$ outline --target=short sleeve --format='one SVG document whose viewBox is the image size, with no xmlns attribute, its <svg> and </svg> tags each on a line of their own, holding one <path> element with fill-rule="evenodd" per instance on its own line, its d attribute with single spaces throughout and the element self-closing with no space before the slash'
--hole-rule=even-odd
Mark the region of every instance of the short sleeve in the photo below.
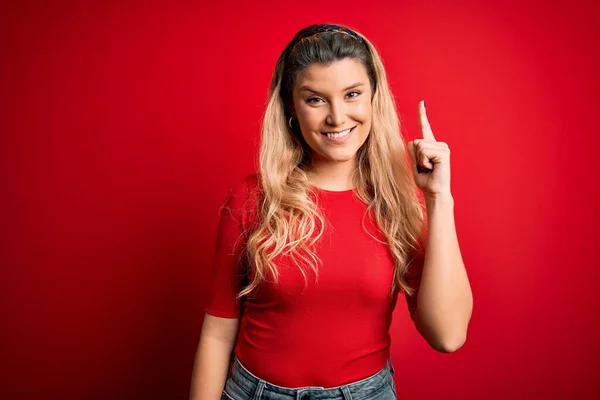
<svg viewBox="0 0 600 400">
<path fill-rule="evenodd" d="M 408 284 L 414 291 L 412 297 L 405 293 L 405 298 L 410 316 L 414 321 L 414 314 L 417 308 L 417 301 L 421 280 L 424 262 L 425 248 L 421 241 L 419 248 L 413 256 L 413 260 L 410 265 L 406 278 Z"/>
<path fill-rule="evenodd" d="M 245 280 L 245 271 L 242 254 L 245 247 L 244 229 L 248 194 L 248 177 L 244 181 L 232 188 L 224 204 L 219 211 L 219 221 L 212 267 L 211 293 L 209 299 L 209 305 L 204 309 L 208 313 L 215 316 L 227 318 L 239 318 L 241 311 L 241 303 L 236 299 L 237 293 L 241 290 Z"/>
</svg>

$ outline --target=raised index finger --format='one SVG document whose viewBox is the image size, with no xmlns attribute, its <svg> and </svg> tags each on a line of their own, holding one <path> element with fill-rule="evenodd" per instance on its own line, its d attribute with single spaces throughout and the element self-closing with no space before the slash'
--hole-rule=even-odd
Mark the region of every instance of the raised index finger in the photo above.
<svg viewBox="0 0 600 400">
<path fill-rule="evenodd" d="M 434 136 L 426 114 L 425 101 L 420 101 L 418 109 L 419 109 L 419 120 L 423 139 L 436 141 Z"/>
</svg>

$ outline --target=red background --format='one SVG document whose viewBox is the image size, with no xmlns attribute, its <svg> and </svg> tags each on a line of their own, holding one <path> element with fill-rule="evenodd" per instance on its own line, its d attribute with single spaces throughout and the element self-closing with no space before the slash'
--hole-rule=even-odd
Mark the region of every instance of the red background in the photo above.
<svg viewBox="0 0 600 400">
<path fill-rule="evenodd" d="M 245 5 L 242 1 L 207 4 L 162 2 L 117 4 L 104 2 L 3 4 L 0 13 L 0 164 L 1 168 L 0 395 L 3 399 L 50 398 L 75 399 L 186 399 L 193 359 L 201 327 L 219 211 L 230 187 L 254 168 L 259 126 L 272 70 L 279 53 L 297 29 L 314 22 L 339 22 L 358 29 L 375 43 L 384 58 L 408 138 L 418 138 L 417 102 L 425 98 L 436 138 L 450 144 L 457 225 L 462 252 L 473 287 L 475 307 L 466 345 L 454 354 L 439 354 L 430 349 L 411 326 L 404 306 L 397 308 L 392 333 L 400 399 L 590 399 L 600 397 L 599 278 L 600 181 L 598 177 L 600 69 L 600 3 L 592 1 L 542 3 L 504 2 L 493 7 L 482 2 L 267 2 Z"/>
</svg>

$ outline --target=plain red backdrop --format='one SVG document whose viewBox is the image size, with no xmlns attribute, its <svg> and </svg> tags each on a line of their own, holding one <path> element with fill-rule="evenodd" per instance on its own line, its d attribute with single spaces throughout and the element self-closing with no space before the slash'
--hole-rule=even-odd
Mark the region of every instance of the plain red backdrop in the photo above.
<svg viewBox="0 0 600 400">
<path fill-rule="evenodd" d="M 599 180 L 600 3 L 592 1 L 530 2 L 400 2 L 216 2 L 210 3 L 166 2 L 14 2 L 0 6 L 0 164 L 1 168 L 0 395 L 3 399 L 55 398 L 68 399 L 185 399 L 203 316 L 219 209 L 232 185 L 254 169 L 260 122 L 272 71 L 279 52 L 298 29 L 315 22 L 339 22 L 354 27 L 373 41 L 383 56 L 408 139 L 418 138 L 417 102 L 426 99 L 429 118 L 438 140 L 447 142 L 452 150 L 452 182 L 460 244 L 476 299 L 467 342 L 456 354 L 439 354 L 429 348 L 410 323 L 405 307 L 398 307 L 392 329 L 399 399 L 593 399 L 600 397 L 599 285 Z"/>
</svg>

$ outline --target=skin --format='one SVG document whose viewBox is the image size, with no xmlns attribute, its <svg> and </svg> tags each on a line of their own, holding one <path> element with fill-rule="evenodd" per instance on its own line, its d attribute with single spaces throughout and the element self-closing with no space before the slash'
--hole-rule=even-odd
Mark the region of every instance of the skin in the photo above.
<svg viewBox="0 0 600 400">
<path fill-rule="evenodd" d="M 328 65 L 316 64 L 304 70 L 297 75 L 293 91 L 293 103 L 294 115 L 298 120 L 303 137 L 313 151 L 312 164 L 309 174 L 309 181 L 316 186 L 329 190 L 347 190 L 353 187 L 350 177 L 357 164 L 356 155 L 358 150 L 365 142 L 371 129 L 372 113 L 372 93 L 366 69 L 360 61 L 351 59 L 344 59 Z M 339 144 L 329 141 L 321 132 L 339 132 L 354 127 L 351 135 L 346 142 Z"/>
<path fill-rule="evenodd" d="M 203 322 L 201 336 L 199 341 L 195 358 L 190 390 L 190 400 L 201 400 L 220 399 L 224 388 L 228 373 L 232 353 L 234 346 L 239 323 L 239 318 L 222 318 L 206 313 Z"/>
<path fill-rule="evenodd" d="M 316 186 L 329 190 L 344 190 L 352 188 L 349 174 L 356 168 L 356 152 L 367 138 L 371 128 L 371 90 L 366 70 L 360 62 L 353 60 L 344 60 L 328 66 L 315 65 L 302 72 L 297 78 L 293 94 L 295 114 L 300 124 L 303 136 L 314 152 L 312 169 L 309 175 Z M 211 399 L 220 399 L 227 377 L 229 362 L 239 324 L 239 319 L 223 318 L 205 314 L 202 332 L 195 360 L 190 393 L 190 400 Z M 341 145 L 331 143 L 322 136 L 321 131 L 335 132 L 356 126 L 349 141 Z M 357 83 L 361 85 L 347 89 Z"/>
<path fill-rule="evenodd" d="M 473 297 L 458 243 L 454 215 L 454 200 L 450 190 L 450 150 L 447 144 L 436 140 L 426 115 L 425 105 L 422 101 L 419 105 L 419 116 L 422 138 L 408 143 L 408 150 L 412 160 L 415 183 L 423 192 L 426 202 L 429 223 L 423 270 L 418 296 L 418 305 L 413 317 L 416 328 L 433 348 L 441 352 L 454 352 L 466 342 L 467 328 L 472 314 Z M 315 65 L 299 74 L 293 93 L 294 110 L 302 131 L 302 135 L 313 151 L 313 165 L 308 177 L 314 185 L 329 190 L 346 190 L 352 188 L 351 174 L 356 166 L 356 153 L 368 137 L 371 127 L 372 110 L 371 101 L 372 96 L 366 71 L 360 62 L 353 60 L 342 60 L 329 66 Z M 220 318 L 206 313 L 194 366 L 191 388 L 190 399 L 219 399 L 226 381 L 229 363 L 239 323 L 238 319 Z M 322 131 L 339 131 L 356 126 L 353 136 L 345 143 L 340 145 L 329 142 L 321 135 Z M 347 88 L 356 83 L 363 84 L 352 89 Z"/>
<path fill-rule="evenodd" d="M 426 113 L 425 102 L 421 101 L 418 110 L 422 138 L 409 142 L 407 147 L 412 160 L 415 183 L 423 193 L 426 203 L 428 219 L 428 234 L 422 276 L 417 299 L 417 309 L 414 315 L 414 321 L 417 329 L 432 347 L 441 352 L 453 352 L 462 347 L 466 340 L 468 327 L 473 312 L 473 296 L 465 266 L 462 258 L 455 224 L 454 209 L 454 201 L 450 185 L 450 150 L 447 144 L 439 141 L 435 138 Z"/>
<path fill-rule="evenodd" d="M 454 201 L 450 187 L 450 150 L 448 144 L 436 140 L 428 120 L 424 102 L 420 102 L 418 112 L 422 138 L 409 142 L 407 148 L 412 161 L 415 182 L 424 195 L 429 219 L 428 232 L 422 276 L 414 319 L 416 328 L 432 347 L 441 352 L 454 352 L 466 342 L 467 329 L 472 313 L 473 299 L 469 281 L 461 255 L 456 231 L 454 213 Z M 372 116 L 371 93 L 367 72 L 360 61 L 347 59 L 328 65 L 314 65 L 301 72 L 297 77 L 293 93 L 293 106 L 304 138 L 313 151 L 313 163 L 308 173 L 310 182 L 317 187 L 329 190 L 346 190 L 352 188 L 351 173 L 356 167 L 356 153 L 368 137 L 371 127 Z M 355 126 L 355 130 L 349 140 L 342 144 L 332 143 L 323 136 L 321 132 L 337 132 Z"/>
</svg>

